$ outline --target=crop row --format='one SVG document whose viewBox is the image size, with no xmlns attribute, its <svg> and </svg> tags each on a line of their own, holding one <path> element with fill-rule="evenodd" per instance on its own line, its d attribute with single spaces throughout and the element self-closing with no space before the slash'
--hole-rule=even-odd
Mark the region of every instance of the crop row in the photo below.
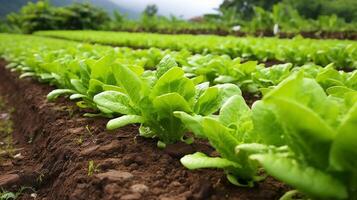
<svg viewBox="0 0 357 200">
<path fill-rule="evenodd" d="M 79 107 L 96 109 L 98 113 L 91 113 L 86 116 L 104 116 L 110 118 L 106 128 L 111 130 L 130 124 L 140 124 L 139 132 L 142 137 L 157 138 L 159 147 L 163 148 L 168 144 L 180 141 L 191 143 L 197 138 L 206 139 L 219 153 L 220 157 L 210 157 L 200 152 L 182 157 L 181 162 L 188 169 L 209 168 L 219 168 L 224 170 L 229 181 L 233 184 L 241 186 L 253 186 L 255 182 L 265 179 L 259 171 L 262 167 L 266 173 L 294 187 L 300 192 L 311 197 L 326 199 L 352 199 L 356 197 L 357 175 L 356 149 L 357 133 L 357 72 L 346 73 L 335 70 L 332 65 L 324 68 L 314 65 L 308 65 L 298 68 L 292 68 L 290 64 L 277 65 L 270 68 L 265 68 L 255 62 L 240 63 L 239 59 L 233 60 L 226 56 L 198 55 L 183 57 L 180 52 L 163 52 L 159 50 L 135 50 L 88 45 L 83 45 L 73 42 L 19 35 L 0 35 L 0 55 L 10 62 L 8 68 L 22 72 L 22 77 L 31 76 L 43 82 L 47 82 L 59 87 L 48 95 L 49 101 L 66 93 L 71 100 L 75 100 Z M 258 88 L 263 94 L 263 98 L 249 107 L 242 96 L 241 88 L 247 83 L 254 84 L 269 83 Z M 233 71 L 240 75 L 244 70 L 251 75 L 250 79 L 233 80 L 227 75 Z M 260 73 L 265 74 L 264 78 L 259 79 L 253 76 Z M 154 57 L 152 51 L 163 55 Z M 218 68 L 220 62 L 226 65 Z M 228 72 L 218 71 L 228 68 Z M 185 134 L 192 131 L 193 136 Z M 196 66 L 195 59 L 200 61 Z M 280 81 L 273 82 L 278 77 Z M 225 80 L 220 83 L 217 79 Z"/>
<path fill-rule="evenodd" d="M 308 64 L 298 67 L 288 63 L 284 64 L 278 64 L 268 67 L 256 61 L 241 61 L 244 59 L 238 58 L 232 59 L 228 56 L 224 55 L 214 55 L 210 54 L 204 55 L 193 55 L 187 51 L 179 51 L 161 50 L 153 48 L 146 50 L 135 50 L 128 48 L 113 48 L 108 46 L 96 45 L 80 45 L 76 42 L 57 39 L 43 38 L 34 36 L 12 35 L 2 34 L 0 37 L 2 40 L 3 51 L 7 51 L 8 47 L 12 47 L 10 51 L 15 53 L 7 53 L 8 60 L 13 60 L 22 59 L 23 65 L 30 65 L 25 62 L 33 63 L 32 57 L 42 51 L 48 53 L 41 56 L 53 57 L 53 54 L 58 57 L 61 55 L 68 60 L 74 57 L 83 56 L 79 59 L 85 59 L 89 58 L 98 59 L 106 55 L 110 55 L 112 60 L 116 60 L 128 67 L 140 73 L 148 69 L 154 69 L 165 56 L 169 55 L 174 59 L 178 66 L 184 70 L 186 77 L 190 78 L 197 84 L 205 82 L 212 84 L 217 84 L 232 83 L 238 85 L 243 92 L 257 95 L 268 91 L 270 87 L 274 86 L 296 71 L 305 70 L 305 75 L 316 79 L 321 86 L 330 92 L 332 91 L 329 87 L 338 86 L 353 89 L 357 89 L 356 81 L 357 77 L 357 72 L 345 72 L 336 70 L 334 64 L 323 67 L 313 64 Z M 22 55 L 24 47 L 29 48 L 26 54 Z M 23 76 L 31 75 L 30 71 Z M 66 51 L 60 50 L 64 48 L 70 49 Z M 49 50 L 58 50 L 54 51 L 49 52 Z"/>
<path fill-rule="evenodd" d="M 261 38 L 256 38 L 250 37 L 244 38 L 230 37 L 212 36 L 172 35 L 141 33 L 112 32 L 94 31 L 42 31 L 35 33 L 36 35 L 47 36 L 108 45 L 133 47 L 134 48 L 147 48 L 156 47 L 162 49 L 169 49 L 178 51 L 183 50 L 187 50 L 194 53 L 205 54 L 211 53 L 220 55 L 224 54 L 228 55 L 232 58 L 240 57 L 247 60 L 257 60 L 262 62 L 269 61 L 273 61 L 290 62 L 297 65 L 302 65 L 311 62 L 316 64 L 325 66 L 333 62 L 338 67 L 342 69 L 351 69 L 357 67 L 357 42 L 344 40 L 321 40 L 305 39 L 298 37 L 293 39 Z"/>
</svg>

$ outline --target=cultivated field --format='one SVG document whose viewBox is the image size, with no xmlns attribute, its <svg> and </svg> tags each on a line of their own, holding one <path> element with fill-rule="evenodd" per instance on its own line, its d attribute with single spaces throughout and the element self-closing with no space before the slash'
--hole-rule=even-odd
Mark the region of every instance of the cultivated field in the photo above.
<svg viewBox="0 0 357 200">
<path fill-rule="evenodd" d="M 0 187 L 4 189 L 3 195 L 11 195 L 7 191 L 20 191 L 19 199 L 60 199 L 162 199 L 357 199 L 357 42 L 348 40 L 320 40 L 297 37 L 290 39 L 197 35 L 166 35 L 162 34 L 92 31 L 40 31 L 30 35 L 0 33 L 0 135 L 1 141 L 0 150 Z"/>
</svg>

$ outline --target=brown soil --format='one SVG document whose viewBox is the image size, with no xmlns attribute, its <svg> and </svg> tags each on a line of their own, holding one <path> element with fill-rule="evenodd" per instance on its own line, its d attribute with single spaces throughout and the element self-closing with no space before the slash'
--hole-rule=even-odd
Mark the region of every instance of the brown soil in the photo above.
<svg viewBox="0 0 357 200">
<path fill-rule="evenodd" d="M 264 67 L 269 67 L 280 64 L 284 64 L 288 62 L 285 62 L 277 60 L 268 60 L 262 63 L 266 66 Z"/>
<path fill-rule="evenodd" d="M 262 95 L 259 91 L 259 93 L 251 93 L 243 91 L 242 90 L 242 95 L 246 102 L 248 106 L 252 107 L 253 103 L 258 100 L 262 99 Z"/>
<path fill-rule="evenodd" d="M 166 29 L 148 30 L 142 29 L 124 29 L 112 30 L 115 31 L 138 32 L 160 33 L 161 34 L 181 34 L 204 35 L 211 35 L 228 36 L 228 35 L 240 37 L 244 37 L 249 35 L 259 37 L 275 37 L 274 33 L 269 30 L 259 30 L 254 33 L 238 32 L 234 32 L 224 29 L 190 29 L 170 30 Z M 319 39 L 331 39 L 352 40 L 357 40 L 357 31 L 342 31 L 338 32 L 338 31 L 333 32 L 323 31 L 312 31 L 308 32 L 304 31 L 299 33 L 294 33 L 282 32 L 277 35 L 277 37 L 282 38 L 292 38 L 298 35 L 304 36 L 302 37 L 306 38 Z"/>
<path fill-rule="evenodd" d="M 13 136 L 15 148 L 20 149 L 21 157 L 10 159 L 0 163 L 0 187 L 15 191 L 21 186 L 29 186 L 35 189 L 38 200 L 52 200 L 83 199 L 87 200 L 102 199 L 124 199 L 128 200 L 141 199 L 159 199 L 163 200 L 178 199 L 277 199 L 287 190 L 286 186 L 269 177 L 252 188 L 241 188 L 230 185 L 225 178 L 223 172 L 218 170 L 205 170 L 189 171 L 180 164 L 179 159 L 182 155 L 193 152 L 198 149 L 209 154 L 215 154 L 211 147 L 203 142 L 192 146 L 177 144 L 169 147 L 165 150 L 157 149 L 155 140 L 138 137 L 138 131 L 136 126 L 128 126 L 117 131 L 109 132 L 105 130 L 106 119 L 98 118 L 86 118 L 82 117 L 83 112 L 66 99 L 60 99 L 54 102 L 46 102 L 46 95 L 52 88 L 30 79 L 17 79 L 18 75 L 11 73 L 3 67 L 6 62 L 0 61 L 0 93 L 15 110 L 12 115 L 14 126 Z M 26 190 L 20 199 L 33 199 L 30 195 L 31 191 Z M 89 175 L 88 167 L 92 160 L 93 167 L 93 175 Z"/>
<path fill-rule="evenodd" d="M 300 34 L 302 36 L 305 38 L 322 39 L 332 39 L 351 40 L 357 40 L 357 32 L 355 31 L 344 31 L 338 32 L 316 31 L 312 31 L 308 32 L 292 33 L 279 33 L 279 37 L 282 38 L 292 38 Z"/>
</svg>

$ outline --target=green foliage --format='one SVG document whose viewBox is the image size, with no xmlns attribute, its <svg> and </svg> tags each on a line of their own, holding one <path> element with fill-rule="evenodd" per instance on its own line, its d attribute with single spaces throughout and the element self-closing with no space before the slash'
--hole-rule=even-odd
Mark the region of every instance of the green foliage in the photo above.
<svg viewBox="0 0 357 200">
<path fill-rule="evenodd" d="M 354 21 L 357 19 L 357 14 L 356 16 L 357 10 L 357 5 L 356 1 L 350 0 L 314 0 L 316 1 L 302 0 L 295 1 L 289 0 L 285 0 L 286 4 L 292 5 L 299 13 L 300 14 L 305 17 L 310 18 L 316 19 L 324 15 L 335 15 L 339 17 L 344 19 L 349 22 Z"/>
<path fill-rule="evenodd" d="M 109 111 L 116 114 L 124 114 L 124 116 L 108 121 L 107 129 L 114 129 L 119 128 L 128 124 L 137 123 L 141 124 L 140 132 L 142 136 L 149 137 L 158 137 L 160 141 L 167 144 L 176 142 L 183 139 L 184 134 L 186 130 L 182 123 L 173 115 L 173 111 L 179 111 L 199 113 L 207 115 L 214 113 L 226 98 L 226 87 L 217 88 L 219 87 L 195 88 L 194 82 L 184 76 L 184 71 L 169 57 L 165 57 L 158 65 L 158 70 L 145 77 L 141 77 L 128 68 L 120 66 L 114 66 L 113 70 L 117 81 L 123 90 L 122 92 L 106 91 L 95 96 L 94 101 L 102 111 Z"/>
<path fill-rule="evenodd" d="M 149 16 L 147 17 L 152 17 L 157 15 L 158 9 L 158 7 L 154 4 L 150 4 L 152 5 L 147 5 L 144 11 L 143 10 L 143 14 Z"/>
<path fill-rule="evenodd" d="M 108 14 L 106 12 L 87 3 L 82 3 L 84 4 L 77 3 L 64 7 L 52 7 L 48 1 L 39 1 L 36 3 L 29 2 L 26 6 L 22 7 L 18 13 L 12 13 L 7 16 L 7 21 L 9 25 L 14 29 L 20 29 L 24 33 L 31 33 L 35 31 L 42 30 L 71 29 L 99 29 L 101 25 L 108 22 L 109 20 Z"/>
<path fill-rule="evenodd" d="M 231 37 L 209 36 L 175 35 L 169 35 L 142 33 L 111 32 L 95 31 L 46 31 L 34 33 L 37 35 L 69 39 L 118 46 L 126 46 L 138 48 L 148 48 L 155 47 L 163 49 L 168 49 L 180 51 L 183 50 L 188 50 L 193 53 L 206 54 L 225 54 L 220 62 L 227 63 L 230 57 L 233 58 L 241 57 L 245 60 L 257 60 L 263 62 L 270 60 L 276 60 L 284 62 L 290 62 L 296 65 L 303 65 L 309 62 L 324 66 L 334 62 L 337 68 L 353 68 L 357 67 L 356 57 L 357 49 L 357 43 L 353 41 L 333 40 L 321 40 L 305 39 L 298 37 L 291 40 L 272 38 L 255 38 L 249 37 L 243 38 Z M 206 60 L 203 65 L 216 65 L 217 62 L 213 62 L 215 56 L 210 56 L 198 59 Z M 232 62 L 239 62 L 237 60 Z"/>
<path fill-rule="evenodd" d="M 271 36 L 275 24 L 279 25 L 279 30 L 290 35 L 296 35 L 300 33 L 313 32 L 317 35 L 328 32 L 343 32 L 347 36 L 352 32 L 356 32 L 356 13 L 357 5 L 354 0 L 319 0 L 315 1 L 301 0 L 296 1 L 288 0 L 254 0 L 250 1 L 236 0 L 226 0 L 221 4 L 218 14 L 207 14 L 202 17 L 198 17 L 188 20 L 173 16 L 158 16 L 158 7 L 154 4 L 147 6 L 139 19 L 135 20 L 128 18 L 114 10 L 112 20 L 104 10 L 93 6 L 89 3 L 77 3 L 64 7 L 52 7 L 47 0 L 41 0 L 36 3 L 30 2 L 21 9 L 19 13 L 12 13 L 7 16 L 7 27 L 0 29 L 4 29 L 8 32 L 14 32 L 31 33 L 38 30 L 55 30 L 96 29 L 119 31 L 128 31 L 133 32 L 140 31 L 167 33 L 197 33 L 230 34 L 243 33 L 267 36 Z M 17 1 L 12 4 L 18 4 Z M 239 30 L 235 29 L 239 26 Z"/>
<path fill-rule="evenodd" d="M 353 31 L 354 23 L 346 23 L 343 18 L 339 17 L 335 14 L 323 15 L 319 15 L 314 19 L 308 19 L 301 15 L 291 4 L 285 3 L 278 3 L 273 6 L 272 11 L 268 11 L 263 9 L 259 7 L 254 7 L 254 13 L 250 21 L 241 21 L 240 24 L 243 24 L 243 31 L 254 34 L 262 32 L 273 32 L 274 25 L 279 26 L 279 32 L 288 33 L 290 34 L 293 33 L 297 34 L 303 32 L 318 32 L 322 31 L 329 32 L 336 32 Z M 306 3 L 306 5 L 312 5 L 307 3 Z"/>
<path fill-rule="evenodd" d="M 9 32 L 11 32 L 11 28 L 10 27 L 5 21 L 5 20 L 0 19 L 0 33 Z"/>
<path fill-rule="evenodd" d="M 180 118 L 185 125 L 197 136 L 200 137 L 207 138 L 212 146 L 220 153 L 221 158 L 212 158 L 207 156 L 202 153 L 196 153 L 191 155 L 187 155 L 181 159 L 181 163 L 189 169 L 208 168 L 220 168 L 225 170 L 228 180 L 233 184 L 243 186 L 253 186 L 254 181 L 261 180 L 262 177 L 259 178 L 257 174 L 257 165 L 249 160 L 249 152 L 241 151 L 238 157 L 236 154 L 235 149 L 237 145 L 255 140 L 251 137 L 252 127 L 251 113 L 250 109 L 246 104 L 243 98 L 235 92 L 236 95 L 231 96 L 222 106 L 218 117 L 211 116 L 206 117 L 195 114 L 196 115 L 189 115 L 183 112 L 174 112 L 176 117 Z"/>
<path fill-rule="evenodd" d="M 56 28 L 56 18 L 54 13 L 54 9 L 50 5 L 48 1 L 40 1 L 36 3 L 29 2 L 26 6 L 22 7 L 19 13 L 12 13 L 7 16 L 7 19 L 10 25 L 16 27 L 20 28 L 24 33 L 31 33 L 37 30 L 51 30 Z"/>
<path fill-rule="evenodd" d="M 289 4 L 280 3 L 275 5 L 274 5 L 272 13 L 272 18 L 275 24 L 278 24 L 281 28 L 283 33 L 284 32 L 294 32 L 298 33 L 302 30 L 306 31 L 310 31 L 319 30 L 319 29 L 314 28 L 314 24 L 313 22 L 303 18 L 296 9 L 295 9 Z"/>
<path fill-rule="evenodd" d="M 272 11 L 273 7 L 282 3 L 285 6 L 290 7 L 299 15 L 303 16 L 308 19 L 317 19 L 321 16 L 328 15 L 328 16 L 335 15 L 349 22 L 356 20 L 357 6 L 356 1 L 352 0 L 316 0 L 312 1 L 308 0 L 256 0 L 252 1 L 234 0 L 225 0 L 220 6 L 220 11 L 223 13 L 230 9 L 234 9 L 240 13 L 240 18 L 245 20 L 254 18 L 254 13 L 257 14 L 255 7 L 259 7 L 266 11 Z M 287 14 L 286 19 L 291 19 Z"/>
<path fill-rule="evenodd" d="M 88 176 L 93 176 L 94 173 L 99 172 L 98 165 L 95 164 L 93 160 L 90 160 L 88 163 Z"/>
<path fill-rule="evenodd" d="M 254 11 L 254 7 L 260 7 L 265 10 L 270 10 L 276 2 L 277 3 L 281 1 L 282 0 L 253 0 L 249 1 L 239 0 L 226 0 L 220 5 L 220 9 L 223 13 L 225 10 L 225 9 L 234 8 L 240 13 L 242 19 L 250 19 L 253 15 Z"/>
<path fill-rule="evenodd" d="M 124 24 L 126 20 L 127 22 L 126 16 L 122 14 L 116 10 L 113 13 L 113 19 L 109 25 L 111 29 L 118 28 L 122 29 L 123 28 L 123 24 Z"/>
<path fill-rule="evenodd" d="M 355 63 L 355 44 L 350 41 L 320 41 L 297 38 L 293 40 L 207 37 L 150 35 L 119 33 L 126 39 L 125 44 L 139 45 L 146 44 L 149 36 L 152 44 L 178 48 L 188 48 L 205 53 L 205 55 L 193 55 L 188 51 L 177 52 L 152 48 L 135 50 L 127 48 L 114 48 L 107 46 L 83 44 L 71 41 L 24 35 L 0 34 L 0 55 L 12 63 L 7 66 L 10 70 L 22 73 L 21 77 L 30 76 L 42 82 L 51 84 L 59 88 L 49 94 L 49 99 L 53 99 L 62 94 L 67 95 L 81 107 L 93 111 L 90 116 L 102 115 L 111 119 L 107 125 L 108 129 L 115 129 L 130 124 L 140 124 L 139 132 L 143 137 L 157 137 L 159 147 L 182 140 L 188 143 L 192 142 L 192 138 L 185 138 L 187 132 L 191 132 L 194 137 L 208 140 L 220 155 L 212 157 L 199 152 L 182 158 L 181 163 L 189 169 L 208 168 L 216 168 L 223 169 L 231 183 L 241 186 L 251 186 L 262 178 L 259 168 L 263 167 L 266 172 L 312 198 L 323 199 L 353 199 L 356 195 L 356 156 L 357 78 L 357 71 L 348 72 L 338 71 L 334 64 L 323 67 L 308 62 L 328 62 L 332 59 L 341 65 Z M 242 60 L 253 57 L 263 60 L 270 58 L 290 59 L 306 65 L 298 67 L 289 63 L 276 65 L 267 68 L 255 61 Z M 261 91 L 263 99 L 255 102 L 251 108 L 245 103 L 239 85 L 244 92 Z M 105 37 L 99 40 L 109 42 L 117 39 L 106 33 L 102 33 Z M 94 173 L 97 166 L 89 163 L 88 171 Z M 242 55 L 244 58 L 232 58 L 223 54 Z M 169 40 L 162 43 L 155 36 Z M 202 45 L 202 39 L 210 41 Z M 82 35 L 73 39 L 82 40 Z M 181 44 L 186 40 L 193 43 Z M 98 40 L 99 36 L 93 36 L 94 40 Z M 216 54 L 211 56 L 210 51 Z"/>
<path fill-rule="evenodd" d="M 268 154 L 263 156 L 261 155 L 254 155 L 250 157 L 253 159 L 259 161 L 268 173 L 277 178 L 287 183 L 292 185 L 297 188 L 301 191 L 316 197 L 323 198 L 332 199 L 330 198 L 339 199 L 347 199 L 347 192 L 345 186 L 338 180 L 327 174 L 310 167 L 297 163 L 292 159 L 286 158 L 282 156 L 278 156 L 274 154 Z M 315 180 L 320 184 L 315 184 Z"/>
<path fill-rule="evenodd" d="M 34 189 L 30 187 L 21 187 L 17 192 L 13 192 L 7 191 L 2 189 L 0 192 L 0 200 L 15 200 L 19 198 L 25 190 L 29 190 L 33 192 L 34 192 Z"/>
<path fill-rule="evenodd" d="M 108 15 L 105 11 L 101 9 L 96 7 L 89 3 L 75 3 L 68 6 L 61 8 L 57 8 L 55 16 L 59 19 L 58 29 L 70 29 L 68 30 L 77 29 L 82 29 L 86 30 L 91 29 L 93 30 L 100 29 L 103 24 L 108 23 L 110 19 Z"/>
<path fill-rule="evenodd" d="M 315 80 L 303 77 L 303 73 L 298 73 L 288 78 L 264 96 L 263 100 L 255 103 L 253 107 L 254 122 L 254 126 L 258 128 L 255 132 L 262 139 L 261 142 L 270 145 L 276 145 L 280 148 L 287 144 L 288 152 L 277 152 L 266 146 L 266 150 L 256 149 L 254 150 L 257 154 L 251 156 L 252 159 L 259 161 L 268 173 L 280 180 L 292 185 L 300 191 L 316 198 L 331 199 L 346 199 L 355 196 L 356 163 L 352 160 L 356 154 L 353 142 L 356 135 L 355 132 L 357 103 L 346 104 L 344 98 L 348 98 L 348 96 L 343 97 L 342 99 L 326 95 L 322 88 Z M 264 124 L 270 124 L 268 129 L 259 128 Z M 249 147 L 246 143 L 244 147 L 237 146 L 237 149 Z M 353 91 L 350 93 L 354 94 L 357 92 Z"/>
</svg>

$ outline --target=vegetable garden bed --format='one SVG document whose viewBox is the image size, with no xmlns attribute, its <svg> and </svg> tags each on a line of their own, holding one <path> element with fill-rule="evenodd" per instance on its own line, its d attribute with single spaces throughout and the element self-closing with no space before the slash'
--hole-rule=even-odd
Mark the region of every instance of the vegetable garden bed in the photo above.
<svg viewBox="0 0 357 200">
<path fill-rule="evenodd" d="M 264 38 L 244 37 L 239 38 L 235 37 L 226 37 L 210 35 L 175 35 L 148 33 L 108 32 L 110 31 L 39 31 L 34 35 L 65 39 L 83 42 L 87 42 L 106 45 L 130 47 L 131 48 L 150 48 L 155 47 L 161 49 L 169 49 L 177 51 L 187 50 L 193 53 L 227 55 L 233 58 L 240 57 L 249 60 L 257 60 L 263 62 L 271 60 L 285 62 L 290 62 L 296 65 L 302 65 L 311 62 L 315 64 L 325 66 L 333 62 L 341 69 L 346 68 L 355 69 L 357 65 L 355 62 L 357 45 L 357 41 L 343 40 L 324 40 L 306 39 L 299 37 L 292 39 Z"/>
<path fill-rule="evenodd" d="M 189 171 L 180 164 L 179 158 L 184 155 L 199 150 L 211 155 L 217 154 L 206 142 L 199 142 L 191 146 L 180 143 L 168 147 L 164 150 L 158 149 L 154 140 L 138 137 L 138 131 L 136 126 L 130 126 L 111 132 L 105 130 L 106 119 L 83 118 L 82 113 L 74 104 L 62 98 L 53 103 L 47 102 L 46 96 L 53 88 L 38 83 L 30 79 L 18 79 L 18 74 L 11 73 L 4 68 L 5 62 L 0 60 L 0 95 L 4 96 L 15 111 L 12 116 L 14 123 L 14 131 L 13 136 L 15 148 L 21 149 L 19 158 L 6 160 L 0 163 L 0 187 L 15 191 L 24 186 L 30 186 L 34 190 L 26 189 L 20 199 L 31 199 L 30 194 L 37 193 L 37 199 L 157 199 L 257 199 L 277 199 L 289 188 L 269 177 L 264 181 L 259 183 L 253 188 L 246 188 L 236 187 L 228 183 L 223 172 L 218 170 L 201 170 Z"/>
<path fill-rule="evenodd" d="M 194 55 L 189 51 L 175 51 L 155 49 L 135 50 L 128 48 L 116 48 L 34 36 L 0 34 L 0 55 L 10 63 L 4 68 L 22 73 L 12 76 L 4 70 L 3 88 L 9 88 L 2 94 L 15 95 L 15 100 L 8 97 L 7 102 L 16 102 L 9 105 L 28 113 L 14 115 L 15 129 L 23 122 L 27 124 L 21 133 L 31 133 L 21 143 L 35 146 L 36 151 L 26 150 L 13 156 L 19 162 L 26 159 L 25 154 L 29 152 L 32 157 L 26 166 L 29 170 L 10 171 L 0 178 L 2 185 L 31 185 L 39 190 L 38 194 L 43 195 L 41 188 L 44 184 L 51 195 L 50 199 L 88 198 L 103 199 L 208 199 L 275 199 L 285 192 L 288 188 L 270 178 L 266 179 L 268 174 L 297 189 L 284 194 L 283 199 L 291 198 L 344 199 L 355 199 L 357 195 L 355 132 L 357 116 L 357 71 L 342 65 L 330 64 L 322 66 L 302 61 L 302 66 L 290 63 L 268 66 L 246 58 L 232 58 L 227 55 Z M 348 45 L 333 60 L 339 63 L 355 63 L 355 47 Z M 27 77 L 57 88 L 45 87 L 40 91 L 27 88 L 34 84 Z M 328 52 L 316 51 L 320 58 L 327 58 L 326 63 L 332 62 Z M 7 161 L 8 170 L 21 165 Z M 30 82 L 23 86 L 16 76 Z M 304 57 L 310 57 L 306 52 L 296 51 Z M 21 104 L 17 101 L 23 97 L 27 101 Z M 77 103 L 68 103 L 63 96 Z M 14 81 L 21 86 L 10 87 Z M 53 187 L 59 188 L 59 192 L 51 191 Z M 203 171 L 202 168 L 221 169 Z M 87 191 L 96 194 L 89 197 Z M 202 169 L 193 172 L 187 169 Z M 55 103 L 44 100 L 47 93 L 47 99 Z"/>
</svg>

